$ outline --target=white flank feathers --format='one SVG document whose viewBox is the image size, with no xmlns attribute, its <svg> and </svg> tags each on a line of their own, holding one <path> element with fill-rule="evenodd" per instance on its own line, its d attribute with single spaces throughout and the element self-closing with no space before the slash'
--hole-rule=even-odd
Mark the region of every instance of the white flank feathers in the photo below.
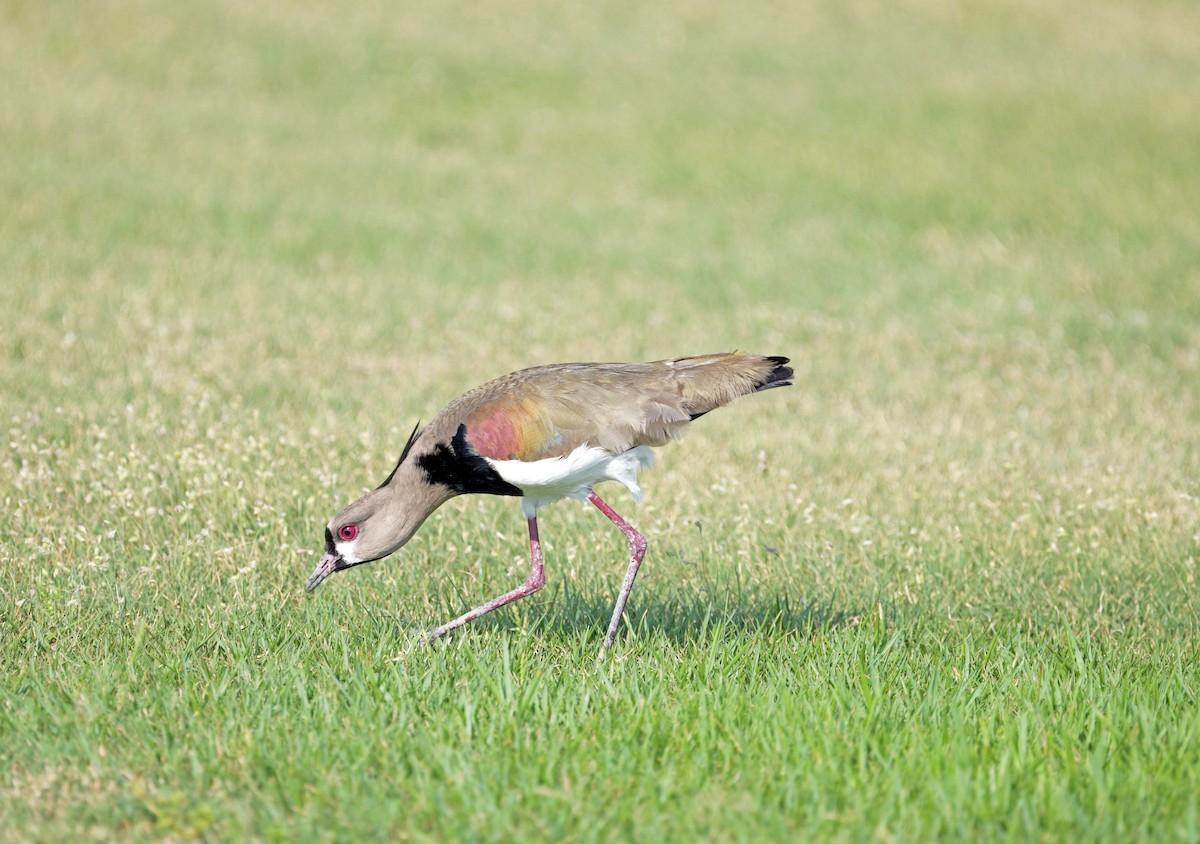
<svg viewBox="0 0 1200 844">
<path fill-rule="evenodd" d="M 522 508 L 526 518 L 533 518 L 540 507 L 568 497 L 586 501 L 595 484 L 607 480 L 616 480 L 627 488 L 636 502 L 642 501 L 642 493 L 637 481 L 637 472 L 640 467 L 652 467 L 654 458 L 652 450 L 646 446 L 639 446 L 619 454 L 613 454 L 601 448 L 585 445 L 577 448 L 566 456 L 528 462 L 517 460 L 487 460 L 504 480 L 523 490 Z"/>
</svg>

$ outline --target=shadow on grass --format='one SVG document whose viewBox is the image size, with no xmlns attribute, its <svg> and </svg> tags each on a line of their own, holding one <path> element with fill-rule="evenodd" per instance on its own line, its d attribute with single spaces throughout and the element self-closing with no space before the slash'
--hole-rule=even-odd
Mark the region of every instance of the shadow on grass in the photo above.
<svg viewBox="0 0 1200 844">
<path fill-rule="evenodd" d="M 783 593 L 748 593 L 713 583 L 692 587 L 676 587 L 664 592 L 635 589 L 625 609 L 621 637 L 632 627 L 638 637 L 662 637 L 676 643 L 703 641 L 715 633 L 776 634 L 807 636 L 861 622 L 863 610 L 838 609 L 833 602 L 799 601 Z M 556 591 L 546 590 L 470 622 L 464 630 L 500 630 L 527 629 L 540 636 L 560 636 L 566 638 L 582 635 L 602 640 L 610 620 L 616 592 L 579 590 L 569 582 L 560 584 Z M 403 630 L 407 636 L 415 631 L 415 618 L 392 618 L 372 612 L 373 621 L 381 629 Z M 423 621 L 430 629 L 469 607 L 454 608 L 445 618 L 430 618 Z"/>
<path fill-rule="evenodd" d="M 660 637 L 680 643 L 707 639 L 717 631 L 751 634 L 787 634 L 804 636 L 858 622 L 862 613 L 836 608 L 831 604 L 812 601 L 803 602 L 781 593 L 738 593 L 716 588 L 673 589 L 662 593 L 635 589 L 625 609 L 622 630 L 633 628 L 639 637 Z M 538 607 L 529 611 L 529 624 L 542 633 L 594 634 L 598 640 L 602 639 L 609 624 L 616 595 L 603 592 L 581 592 L 565 583 L 559 593 L 542 601 Z M 495 623 L 504 625 L 505 619 L 496 619 Z"/>
</svg>

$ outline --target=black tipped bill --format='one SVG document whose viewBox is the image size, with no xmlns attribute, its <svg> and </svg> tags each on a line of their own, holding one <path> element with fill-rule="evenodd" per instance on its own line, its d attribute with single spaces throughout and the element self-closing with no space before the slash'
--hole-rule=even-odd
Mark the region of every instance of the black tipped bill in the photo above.
<svg viewBox="0 0 1200 844">
<path fill-rule="evenodd" d="M 308 580 L 305 587 L 307 592 L 311 592 L 315 589 L 331 574 L 338 569 L 346 567 L 341 557 L 335 553 L 325 552 L 318 565 Z"/>
</svg>

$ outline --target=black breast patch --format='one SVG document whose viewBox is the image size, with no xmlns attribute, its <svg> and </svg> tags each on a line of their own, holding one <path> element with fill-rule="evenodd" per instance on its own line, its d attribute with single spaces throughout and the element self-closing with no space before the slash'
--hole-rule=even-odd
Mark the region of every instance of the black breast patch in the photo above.
<svg viewBox="0 0 1200 844">
<path fill-rule="evenodd" d="M 417 458 L 418 465 L 425 473 L 430 482 L 445 485 L 458 494 L 474 493 L 513 496 L 523 496 L 521 489 L 504 480 L 494 468 L 466 440 L 466 425 L 461 423 L 449 444 L 442 442 L 438 443 L 432 451 Z"/>
</svg>

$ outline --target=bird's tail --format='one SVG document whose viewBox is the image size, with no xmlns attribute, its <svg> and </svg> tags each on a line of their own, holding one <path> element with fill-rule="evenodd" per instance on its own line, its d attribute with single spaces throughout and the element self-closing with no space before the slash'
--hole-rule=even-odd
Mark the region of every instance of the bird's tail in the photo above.
<svg viewBox="0 0 1200 844">
<path fill-rule="evenodd" d="M 755 388 L 756 392 L 776 387 L 789 386 L 793 384 L 794 370 L 788 366 L 789 358 L 780 356 L 768 356 L 763 359 L 771 363 L 772 367 L 764 381 Z"/>
<path fill-rule="evenodd" d="M 791 385 L 794 373 L 787 357 L 754 355 L 737 353 L 721 353 L 660 361 L 673 371 L 681 390 L 684 408 L 693 419 L 727 403 L 740 396 L 776 387 Z"/>
</svg>

